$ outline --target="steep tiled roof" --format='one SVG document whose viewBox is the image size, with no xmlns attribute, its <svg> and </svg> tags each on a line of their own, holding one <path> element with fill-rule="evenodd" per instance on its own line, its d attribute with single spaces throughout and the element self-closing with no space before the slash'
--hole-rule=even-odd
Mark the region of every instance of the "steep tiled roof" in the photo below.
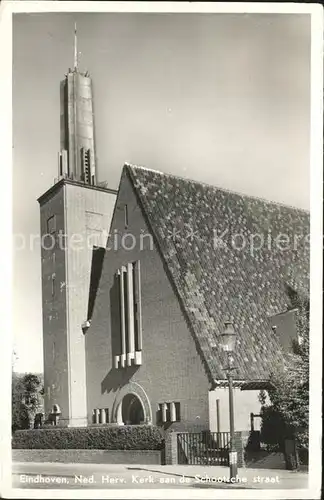
<svg viewBox="0 0 324 500">
<path fill-rule="evenodd" d="M 170 278 L 177 292 L 211 380 L 221 380 L 225 378 L 224 370 L 225 362 L 217 337 L 223 331 L 225 319 L 231 319 L 238 336 L 237 350 L 235 356 L 237 370 L 234 377 L 238 380 L 251 381 L 266 380 L 275 362 L 283 359 L 279 342 L 267 319 L 290 308 L 289 288 L 308 295 L 309 267 L 309 212 L 275 203 L 242 195 L 200 183 L 138 167 L 126 165 L 125 169 L 129 174 L 169 272 Z M 275 238 L 281 234 L 281 246 Z"/>
</svg>

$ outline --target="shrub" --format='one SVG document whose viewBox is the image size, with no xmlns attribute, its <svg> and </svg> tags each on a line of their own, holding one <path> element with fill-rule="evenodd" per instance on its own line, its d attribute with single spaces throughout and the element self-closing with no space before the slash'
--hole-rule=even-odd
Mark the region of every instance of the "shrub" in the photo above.
<svg viewBox="0 0 324 500">
<path fill-rule="evenodd" d="M 270 379 L 270 386 L 268 390 L 270 405 L 265 406 L 265 401 L 261 402 L 263 408 L 261 412 L 262 416 L 262 429 L 261 434 L 262 441 L 272 446 L 277 445 L 281 450 L 285 439 L 295 440 L 297 446 L 306 457 L 308 447 L 309 409 L 309 298 L 307 292 L 302 290 L 298 293 L 288 287 L 292 307 L 296 308 L 296 326 L 299 342 L 292 342 L 292 352 L 286 354 L 285 363 L 274 367 Z"/>
<path fill-rule="evenodd" d="M 273 451 L 278 450 L 283 451 L 284 447 L 284 441 L 288 434 L 288 429 L 280 413 L 271 406 L 264 406 L 261 410 L 262 423 L 261 424 L 261 434 L 260 438 L 262 443 L 266 444 L 268 449 Z"/>
<path fill-rule="evenodd" d="M 42 403 L 43 389 L 41 377 L 32 373 L 20 374 L 13 372 L 12 375 L 12 430 L 13 432 L 19 429 L 29 429 L 33 424 L 34 419 L 37 412 L 43 412 Z"/>
<path fill-rule="evenodd" d="M 163 435 L 158 427 L 148 425 L 128 426 L 107 426 L 74 428 L 56 427 L 33 430 L 19 430 L 14 433 L 12 443 L 12 448 L 17 449 L 95 449 L 100 450 L 104 449 L 109 450 L 158 450 L 163 448 L 164 442 Z"/>
</svg>

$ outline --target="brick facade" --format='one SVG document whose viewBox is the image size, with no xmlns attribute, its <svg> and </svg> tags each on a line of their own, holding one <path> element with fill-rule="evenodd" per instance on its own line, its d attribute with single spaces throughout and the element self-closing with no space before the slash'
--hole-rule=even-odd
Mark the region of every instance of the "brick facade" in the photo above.
<svg viewBox="0 0 324 500">
<path fill-rule="evenodd" d="M 43 322 L 45 413 L 48 416 L 54 404 L 59 405 L 61 412 L 60 425 L 83 426 L 87 425 L 84 337 L 81 326 L 87 318 L 92 253 L 92 245 L 106 244 L 107 232 L 111 219 L 116 196 L 103 189 L 62 179 L 39 198 L 40 210 L 41 234 L 45 241 L 41 248 L 42 262 L 42 288 Z M 44 238 L 49 231 L 48 224 L 53 219 L 50 237 Z"/>
<path fill-rule="evenodd" d="M 85 335 L 87 388 L 88 423 L 92 422 L 92 413 L 95 408 L 108 408 L 110 416 L 116 419 L 116 404 L 120 403 L 119 392 L 129 384 L 136 384 L 147 396 L 150 406 L 153 424 L 157 423 L 158 404 L 165 402 L 180 402 L 181 421 L 164 426 L 181 430 L 186 428 L 205 429 L 209 427 L 209 418 L 208 395 L 209 385 L 202 361 L 197 351 L 196 345 L 169 280 L 159 253 L 148 237 L 142 239 L 142 247 L 140 236 L 150 232 L 130 182 L 125 175 L 121 183 L 110 232 L 113 236 L 118 229 L 120 242 L 122 235 L 129 233 L 135 236 L 137 244 L 133 250 L 127 250 L 119 246 L 117 252 L 112 249 L 106 251 L 102 272 L 90 327 Z M 113 362 L 113 346 L 120 333 L 116 325 L 118 314 L 114 300 L 114 276 L 120 266 L 136 260 L 141 261 L 141 285 L 143 332 L 143 365 L 115 369 Z M 125 229 L 125 203 L 128 211 L 128 227 Z M 131 246 L 131 240 L 125 240 L 127 246 Z"/>
<path fill-rule="evenodd" d="M 174 465 L 178 464 L 177 438 L 177 433 L 175 432 L 170 432 L 166 434 L 165 439 L 165 452 L 164 456 L 165 462 L 164 460 L 165 465 Z"/>
</svg>

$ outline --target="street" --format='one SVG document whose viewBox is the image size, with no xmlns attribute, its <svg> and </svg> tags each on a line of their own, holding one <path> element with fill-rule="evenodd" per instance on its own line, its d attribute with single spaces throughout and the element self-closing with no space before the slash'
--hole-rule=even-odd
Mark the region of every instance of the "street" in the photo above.
<svg viewBox="0 0 324 500">
<path fill-rule="evenodd" d="M 308 480 L 308 474 L 304 472 L 296 472 L 284 470 L 252 469 L 240 469 L 234 485 L 225 482 L 228 478 L 229 469 L 225 467 L 183 466 L 179 465 L 173 466 L 150 465 L 84 464 L 40 463 L 17 463 L 12 464 L 13 488 L 44 489 L 76 489 L 85 488 L 104 489 L 183 488 L 190 488 L 275 489 L 307 488 Z"/>
</svg>

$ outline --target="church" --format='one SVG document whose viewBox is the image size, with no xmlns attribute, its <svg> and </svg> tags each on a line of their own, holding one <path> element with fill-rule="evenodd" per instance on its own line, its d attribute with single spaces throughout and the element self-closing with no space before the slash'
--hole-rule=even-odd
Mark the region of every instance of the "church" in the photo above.
<svg viewBox="0 0 324 500">
<path fill-rule="evenodd" d="M 60 414 L 59 424 L 67 426 L 153 424 L 166 429 L 228 431 L 228 383 L 225 371 L 227 358 L 220 346 L 220 336 L 229 321 L 238 337 L 234 358 L 234 398 L 236 431 L 246 431 L 251 429 L 251 414 L 260 414 L 259 392 L 269 386 L 269 377 L 276 364 L 282 363 L 293 342 L 298 342 L 298 312 L 295 307 L 296 297 L 307 297 L 309 293 L 309 212 L 130 164 L 122 168 L 118 191 L 109 188 L 107 183 L 98 181 L 95 148 L 92 85 L 90 74 L 79 72 L 75 34 L 75 61 L 61 85 L 61 148 L 58 160 L 58 176 L 54 184 L 39 198 L 42 242 L 41 250 L 45 410 L 48 416 L 55 404 Z"/>
</svg>

